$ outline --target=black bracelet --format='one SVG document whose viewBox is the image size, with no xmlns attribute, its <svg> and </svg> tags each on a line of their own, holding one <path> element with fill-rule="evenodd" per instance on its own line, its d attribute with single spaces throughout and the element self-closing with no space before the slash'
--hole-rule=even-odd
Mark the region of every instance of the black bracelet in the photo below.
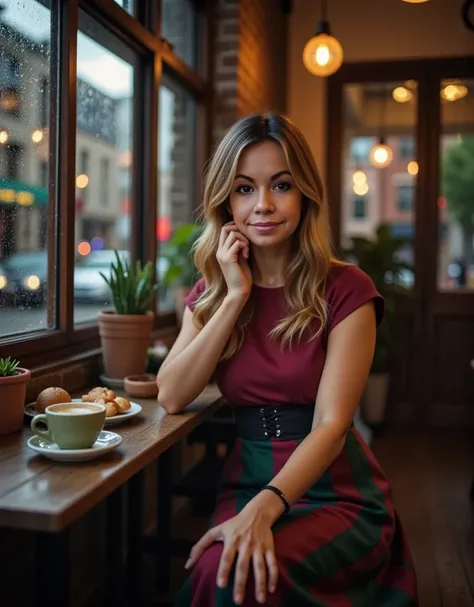
<svg viewBox="0 0 474 607">
<path fill-rule="evenodd" d="M 289 512 L 290 510 L 290 504 L 288 500 L 281 490 L 276 487 L 272 485 L 267 485 L 261 490 L 269 490 L 276 494 L 282 501 L 285 507 L 285 514 Z"/>
</svg>

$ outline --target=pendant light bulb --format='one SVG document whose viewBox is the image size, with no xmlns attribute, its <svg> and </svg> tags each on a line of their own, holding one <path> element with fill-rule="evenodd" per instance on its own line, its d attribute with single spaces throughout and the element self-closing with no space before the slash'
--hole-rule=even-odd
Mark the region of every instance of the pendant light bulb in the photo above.
<svg viewBox="0 0 474 607">
<path fill-rule="evenodd" d="M 320 21 L 317 25 L 316 35 L 309 40 L 306 44 L 303 51 L 303 62 L 307 70 L 315 76 L 325 77 L 333 74 L 341 67 L 343 60 L 343 50 L 339 41 L 331 35 L 329 21 Z"/>
<path fill-rule="evenodd" d="M 369 158 L 372 165 L 378 168 L 384 168 L 390 165 L 393 159 L 393 151 L 388 145 L 387 146 L 382 138 L 379 143 L 373 147 L 369 154 Z"/>
<path fill-rule="evenodd" d="M 430 0 L 401 0 L 406 3 L 411 3 L 415 4 L 428 2 Z"/>
</svg>

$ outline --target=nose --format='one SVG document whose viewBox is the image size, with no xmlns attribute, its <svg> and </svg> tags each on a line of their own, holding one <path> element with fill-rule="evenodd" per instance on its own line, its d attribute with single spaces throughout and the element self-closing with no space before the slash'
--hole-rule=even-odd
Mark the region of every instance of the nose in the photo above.
<svg viewBox="0 0 474 607">
<path fill-rule="evenodd" d="M 274 210 L 274 206 L 271 195 L 266 189 L 267 188 L 262 188 L 259 193 L 257 203 L 255 207 L 255 213 L 264 215 L 272 213 Z"/>
</svg>

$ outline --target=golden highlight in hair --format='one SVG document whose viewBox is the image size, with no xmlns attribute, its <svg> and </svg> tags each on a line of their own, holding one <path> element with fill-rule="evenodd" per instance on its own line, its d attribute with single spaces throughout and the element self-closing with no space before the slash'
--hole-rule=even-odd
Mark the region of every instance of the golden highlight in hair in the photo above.
<svg viewBox="0 0 474 607">
<path fill-rule="evenodd" d="M 291 346 L 294 339 L 300 341 L 302 337 L 314 338 L 323 331 L 327 323 L 327 310 L 324 294 L 327 277 L 332 263 L 341 263 L 334 260 L 330 237 L 328 210 L 322 181 L 309 147 L 303 135 L 287 116 L 269 112 L 262 115 L 250 115 L 236 122 L 227 132 L 217 147 L 205 172 L 202 217 L 204 228 L 194 247 L 194 260 L 197 268 L 205 279 L 206 289 L 195 305 L 193 320 L 201 328 L 219 308 L 227 292 L 227 287 L 216 256 L 222 226 L 232 219 L 228 209 L 228 203 L 240 155 L 248 146 L 265 141 L 274 141 L 282 147 L 296 186 L 302 194 L 302 213 L 300 223 L 292 238 L 292 258 L 285 274 L 285 294 L 287 305 L 287 314 L 270 333 L 270 337 L 281 341 L 282 347 Z M 251 315 L 251 308 L 247 305 L 237 323 L 224 350 L 221 360 L 230 358 L 240 346 L 243 340 L 243 330 Z"/>
</svg>

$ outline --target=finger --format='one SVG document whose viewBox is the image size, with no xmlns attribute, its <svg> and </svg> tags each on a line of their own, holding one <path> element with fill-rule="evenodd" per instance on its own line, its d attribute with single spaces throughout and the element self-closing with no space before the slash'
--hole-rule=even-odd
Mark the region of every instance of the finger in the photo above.
<svg viewBox="0 0 474 607">
<path fill-rule="evenodd" d="M 187 569 L 191 568 L 198 560 L 204 551 L 212 545 L 218 538 L 220 534 L 220 527 L 214 527 L 207 532 L 192 548 L 187 563 L 186 561 L 185 568 Z"/>
<path fill-rule="evenodd" d="M 267 567 L 268 573 L 268 588 L 271 593 L 275 592 L 277 586 L 278 580 L 278 567 L 275 555 L 273 549 L 268 549 L 265 554 L 265 559 Z"/>
<path fill-rule="evenodd" d="M 229 261 L 238 263 L 240 251 L 244 249 L 246 245 L 240 241 L 236 241 L 231 247 L 225 254 Z"/>
<path fill-rule="evenodd" d="M 245 598 L 245 593 L 247 582 L 250 563 L 251 555 L 250 546 L 247 544 L 241 544 L 239 547 L 239 553 L 236 565 L 234 583 L 234 602 L 237 604 L 242 604 Z"/>
<path fill-rule="evenodd" d="M 263 554 L 260 550 L 255 550 L 252 557 L 253 563 L 253 567 L 255 583 L 255 594 L 256 600 L 260 603 L 264 603 L 266 599 L 267 589 L 267 583 L 266 566 Z"/>
<path fill-rule="evenodd" d="M 230 222 L 226 224 L 221 228 L 221 230 L 219 240 L 219 247 L 222 247 L 228 235 L 230 230 L 235 229 L 235 224 L 234 222 Z"/>
<path fill-rule="evenodd" d="M 238 240 L 248 246 L 248 240 L 239 232 L 235 231 L 231 231 L 228 236 L 223 245 L 222 248 L 223 251 L 227 250 L 236 240 Z"/>
<path fill-rule="evenodd" d="M 235 559 L 237 549 L 236 544 L 228 542 L 224 547 L 221 557 L 218 570 L 217 577 L 217 584 L 220 588 L 224 588 L 227 586 L 230 572 Z"/>
</svg>

